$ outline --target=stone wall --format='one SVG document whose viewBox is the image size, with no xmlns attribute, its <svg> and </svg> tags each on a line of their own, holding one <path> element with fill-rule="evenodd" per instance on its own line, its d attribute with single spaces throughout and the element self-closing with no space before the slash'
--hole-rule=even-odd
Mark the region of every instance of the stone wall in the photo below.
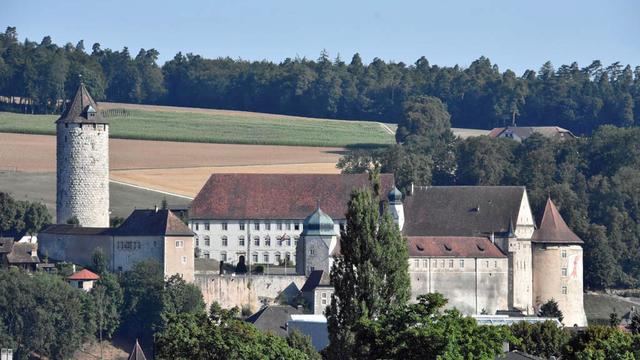
<svg viewBox="0 0 640 360">
<path fill-rule="evenodd" d="M 104 251 L 110 265 L 112 264 L 113 254 L 112 241 L 112 237 L 108 235 L 73 235 L 51 234 L 41 232 L 38 237 L 39 256 L 42 258 L 47 257 L 52 260 L 59 261 L 66 261 L 83 266 L 88 266 L 92 265 L 92 256 L 95 250 L 99 247 Z"/>
<path fill-rule="evenodd" d="M 167 236 L 164 242 L 164 272 L 166 276 L 170 276 L 174 274 L 180 274 L 186 282 L 194 282 L 194 238 L 191 236 L 177 236 L 171 237 Z M 181 247 L 176 246 L 177 242 L 181 242 Z"/>
<path fill-rule="evenodd" d="M 62 123 L 57 125 L 57 200 L 56 205 L 57 223 L 63 224 L 73 217 L 77 218 L 81 226 L 90 227 L 109 227 L 109 163 L 108 140 L 108 125 L 98 124 L 76 124 Z"/>
<path fill-rule="evenodd" d="M 282 293 L 282 297 L 286 299 L 292 299 L 299 293 L 299 289 L 304 285 L 306 278 L 300 275 L 265 275 L 237 276 L 213 274 L 196 272 L 195 277 L 195 283 L 201 290 L 207 307 L 211 305 L 214 301 L 219 303 L 224 308 L 230 308 L 235 306 L 242 307 L 247 306 L 253 312 L 257 311 L 261 306 L 262 303 L 273 303 Z"/>
</svg>

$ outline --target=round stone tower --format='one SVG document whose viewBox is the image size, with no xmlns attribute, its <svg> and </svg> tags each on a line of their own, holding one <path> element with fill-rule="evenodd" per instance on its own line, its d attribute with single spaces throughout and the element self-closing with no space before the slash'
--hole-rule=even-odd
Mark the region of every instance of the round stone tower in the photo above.
<svg viewBox="0 0 640 360">
<path fill-rule="evenodd" d="M 540 227 L 533 233 L 532 240 L 534 306 L 538 310 L 543 304 L 552 299 L 556 301 L 564 317 L 563 322 L 565 326 L 587 326 L 587 321 L 583 303 L 583 254 L 582 247 L 583 241 L 574 233 L 570 230 L 550 198 L 547 202 Z"/>
<path fill-rule="evenodd" d="M 83 84 L 80 84 L 75 96 L 62 115 L 56 122 L 57 138 L 57 192 L 56 207 L 57 223 L 62 224 L 77 220 L 78 225 L 85 227 L 109 227 L 109 180 L 108 123 L 105 118 L 100 115 L 96 104 Z"/>
</svg>

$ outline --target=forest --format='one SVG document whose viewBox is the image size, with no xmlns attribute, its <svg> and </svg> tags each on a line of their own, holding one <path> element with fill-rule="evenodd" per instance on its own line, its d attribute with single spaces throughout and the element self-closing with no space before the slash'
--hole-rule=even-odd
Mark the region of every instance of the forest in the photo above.
<svg viewBox="0 0 640 360">
<path fill-rule="evenodd" d="M 601 125 L 632 126 L 640 120 L 640 66 L 615 63 L 606 65 L 597 60 L 581 68 L 577 63 L 555 67 L 548 61 L 537 70 L 528 70 L 519 75 L 510 70 L 502 71 L 486 57 L 480 57 L 467 67 L 433 65 L 423 56 L 412 64 L 374 59 L 366 65 L 357 53 L 347 62 L 337 56 L 332 59 L 325 50 L 314 60 L 303 58 L 288 58 L 278 63 L 267 61 L 250 61 L 225 57 L 207 59 L 195 54 L 176 54 L 173 59 L 160 66 L 158 62 L 159 51 L 140 49 L 134 57 L 126 47 L 121 50 L 103 49 L 98 42 L 87 50 L 82 39 L 76 44 L 56 45 L 48 35 L 38 43 L 31 40 L 19 41 L 16 27 L 8 27 L 0 37 L 0 95 L 19 104 L 11 106 L 3 105 L 4 109 L 32 113 L 56 113 L 61 111 L 63 100 L 71 96 L 82 76 L 94 97 L 100 101 L 153 104 L 240 110 L 328 118 L 382 121 L 395 124 L 402 118 L 404 102 L 413 96 L 426 95 L 439 98 L 446 104 L 454 127 L 486 129 L 512 124 L 525 125 L 556 125 L 569 129 L 578 135 L 591 133 Z"/>
</svg>

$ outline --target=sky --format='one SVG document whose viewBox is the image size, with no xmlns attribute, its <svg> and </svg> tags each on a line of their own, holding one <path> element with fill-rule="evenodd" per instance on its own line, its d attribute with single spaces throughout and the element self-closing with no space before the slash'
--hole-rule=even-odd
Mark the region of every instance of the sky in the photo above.
<svg viewBox="0 0 640 360">
<path fill-rule="evenodd" d="M 466 66 L 481 56 L 486 56 L 502 70 L 513 69 L 519 76 L 527 69 L 538 70 L 544 62 L 551 61 L 556 67 L 576 61 L 581 66 L 587 66 L 596 58 L 607 64 L 618 61 L 635 66 L 640 65 L 640 0 L 554 0 L 421 0 L 412 1 L 258 0 L 183 0 L 179 1 L 121 0 L 78 1 L 74 0 L 3 0 L 0 9 L 0 27 L 16 26 L 19 38 L 39 41 L 49 34 L 58 45 L 83 39 L 87 50 L 97 41 L 105 48 L 121 49 L 126 45 L 134 56 L 140 48 L 156 48 L 160 53 L 160 64 L 172 58 L 178 52 L 198 54 L 209 58 L 226 57 L 279 62 L 289 57 L 317 58 L 324 48 L 333 59 L 338 55 L 348 62 L 357 51 L 366 63 L 377 57 L 385 60 L 412 64 L 422 56 L 438 66 Z"/>
</svg>

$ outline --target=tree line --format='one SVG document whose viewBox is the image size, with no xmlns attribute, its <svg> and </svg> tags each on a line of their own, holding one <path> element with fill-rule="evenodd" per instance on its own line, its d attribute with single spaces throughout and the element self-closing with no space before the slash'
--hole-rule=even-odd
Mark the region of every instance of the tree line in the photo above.
<svg viewBox="0 0 640 360">
<path fill-rule="evenodd" d="M 396 181 L 406 194 L 412 182 L 418 185 L 509 185 L 526 186 L 533 212 L 537 219 L 541 218 L 546 199 L 550 196 L 559 208 L 561 214 L 572 230 L 584 240 L 585 284 L 590 289 L 639 287 L 640 280 L 640 127 L 623 128 L 606 125 L 595 130 L 591 136 L 563 141 L 554 141 L 537 134 L 520 143 L 509 139 L 484 136 L 461 139 L 454 137 L 450 130 L 450 116 L 445 105 L 437 97 L 415 97 L 407 102 L 396 135 L 399 144 L 383 149 L 354 150 L 343 157 L 337 164 L 345 173 L 367 172 L 374 163 L 381 165 L 381 171 L 395 174 Z"/>
<path fill-rule="evenodd" d="M 366 65 L 357 53 L 347 62 L 338 57 L 331 59 L 325 50 L 314 60 L 303 58 L 288 58 L 278 63 L 267 61 L 249 61 L 227 57 L 208 59 L 198 55 L 177 53 L 174 58 L 161 66 L 157 62 L 159 51 L 142 49 L 134 56 L 126 47 L 121 50 L 104 49 L 97 42 L 88 53 L 83 41 L 58 47 L 48 35 L 39 42 L 30 41 L 18 42 L 16 27 L 8 27 L 0 37 L 0 96 L 24 98 L 20 111 L 53 113 L 61 111 L 61 100 L 72 96 L 81 75 L 95 99 L 117 102 L 156 104 L 240 110 L 340 119 L 373 120 L 395 123 L 402 118 L 404 102 L 414 96 L 425 95 L 437 97 L 447 105 L 454 127 L 486 129 L 516 123 L 520 125 L 555 125 L 567 128 L 578 134 L 588 134 L 604 123 L 622 126 L 636 125 L 640 119 L 640 67 L 616 63 L 605 65 L 596 60 L 584 68 L 575 63 L 556 68 L 547 61 L 538 71 L 528 70 L 519 76 L 510 70 L 502 71 L 487 58 L 481 57 L 471 63 L 469 67 L 431 65 L 425 56 L 410 64 L 399 62 L 386 62 L 377 58 Z"/>
</svg>

